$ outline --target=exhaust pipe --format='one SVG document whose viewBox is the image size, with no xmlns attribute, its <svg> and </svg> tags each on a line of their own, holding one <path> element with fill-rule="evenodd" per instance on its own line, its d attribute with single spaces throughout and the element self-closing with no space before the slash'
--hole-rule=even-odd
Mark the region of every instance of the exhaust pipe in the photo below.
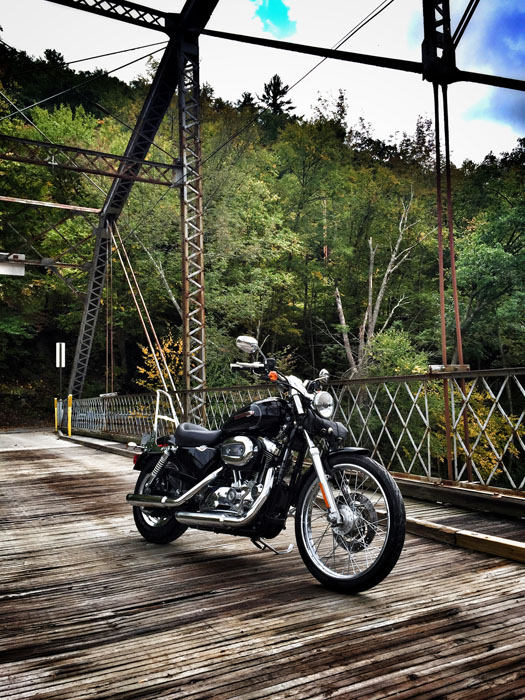
<svg viewBox="0 0 525 700">
<path fill-rule="evenodd" d="M 235 516 L 225 513 L 215 513 L 211 512 L 207 513 L 191 512 L 182 511 L 174 514 L 177 521 L 192 527 L 211 527 L 215 526 L 223 528 L 230 528 L 235 529 L 249 524 L 256 516 L 264 504 L 268 497 L 272 487 L 274 478 L 274 469 L 270 468 L 267 473 L 262 491 L 244 516 Z"/>
<path fill-rule="evenodd" d="M 220 467 L 202 480 L 178 498 L 173 499 L 166 496 L 161 496 L 141 494 L 128 494 L 126 497 L 127 502 L 133 506 L 148 508 L 174 508 L 179 506 L 188 501 L 216 478 L 223 468 Z"/>
</svg>

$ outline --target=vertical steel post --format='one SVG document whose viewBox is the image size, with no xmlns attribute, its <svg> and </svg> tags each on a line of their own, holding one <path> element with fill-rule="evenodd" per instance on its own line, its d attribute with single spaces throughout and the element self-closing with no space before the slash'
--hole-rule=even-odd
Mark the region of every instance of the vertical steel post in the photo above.
<svg viewBox="0 0 525 700">
<path fill-rule="evenodd" d="M 438 240 L 439 285 L 442 362 L 444 366 L 448 364 L 447 354 L 445 303 L 444 266 L 443 231 L 442 191 L 441 182 L 441 162 L 440 139 L 439 106 L 439 84 L 434 83 L 435 137 L 436 159 L 436 196 L 437 206 Z M 448 480 L 453 480 L 451 436 L 450 405 L 448 379 L 443 379 L 443 386 L 444 410 L 446 441 L 447 474 Z"/>
<path fill-rule="evenodd" d="M 449 235 L 449 245 L 452 289 L 453 295 L 456 336 L 457 357 L 460 365 L 464 365 L 461 325 L 455 259 L 455 250 L 453 226 L 452 188 L 451 179 L 450 148 L 447 84 L 442 86 L 443 101 L 446 179 L 447 197 L 447 219 Z M 466 386 L 464 378 L 460 378 L 463 406 L 463 428 L 465 443 L 467 475 L 468 481 L 472 483 L 472 465 L 467 408 L 464 397 L 466 396 Z"/>
<path fill-rule="evenodd" d="M 182 289 L 184 368 L 185 385 L 187 390 L 185 412 L 188 420 L 205 423 L 205 392 L 188 393 L 192 390 L 204 389 L 206 384 L 205 369 L 205 324 L 202 185 L 199 78 L 199 59 L 198 40 L 196 35 L 186 34 L 180 40 L 179 99 L 179 123 L 180 155 L 182 166 L 181 211 L 182 249 Z"/>
</svg>

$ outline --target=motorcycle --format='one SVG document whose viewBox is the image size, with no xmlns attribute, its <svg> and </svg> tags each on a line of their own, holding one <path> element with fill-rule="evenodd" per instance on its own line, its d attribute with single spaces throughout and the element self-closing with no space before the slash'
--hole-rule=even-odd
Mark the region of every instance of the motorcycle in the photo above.
<svg viewBox="0 0 525 700">
<path fill-rule="evenodd" d="M 247 537 L 259 548 L 281 553 L 268 542 L 285 529 L 289 515 L 294 515 L 296 543 L 303 562 L 314 577 L 327 588 L 342 593 L 357 593 L 377 585 L 391 572 L 401 553 L 405 535 L 405 509 L 399 489 L 390 474 L 361 447 L 343 447 L 349 432 L 342 424 L 331 420 L 334 410 L 333 397 L 324 388 L 330 375 L 323 369 L 317 379 L 304 382 L 292 375 L 287 376 L 278 371 L 275 359 L 265 357 L 254 338 L 240 335 L 236 342 L 238 349 L 251 355 L 253 361 L 231 363 L 231 369 L 253 372 L 273 383 L 281 395 L 254 401 L 236 412 L 217 431 L 187 422 L 178 424 L 173 435 L 157 438 L 155 432 L 136 460 L 134 469 L 140 471 L 134 493 L 127 495 L 138 531 L 149 542 L 165 544 L 177 539 L 189 528 Z"/>
</svg>

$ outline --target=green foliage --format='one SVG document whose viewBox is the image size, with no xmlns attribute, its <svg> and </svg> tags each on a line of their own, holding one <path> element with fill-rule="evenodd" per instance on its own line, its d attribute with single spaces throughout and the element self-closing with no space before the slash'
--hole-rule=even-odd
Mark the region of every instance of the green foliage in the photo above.
<svg viewBox="0 0 525 700">
<path fill-rule="evenodd" d="M 246 381 L 228 370 L 228 362 L 238 357 L 232 340 L 240 333 L 250 333 L 265 343 L 265 352 L 283 358 L 290 370 L 307 377 L 325 365 L 336 378 L 350 369 L 341 339 L 344 330 L 354 350 L 366 335 L 362 372 L 377 375 L 423 372 L 429 362 L 440 360 L 439 312 L 432 125 L 421 117 L 410 132 L 381 142 L 362 119 L 349 128 L 352 114 L 342 91 L 335 100 L 320 98 L 313 119 L 293 118 L 283 82 L 275 75 L 266 85 L 260 99 L 270 109 L 257 120 L 254 96 L 245 91 L 235 105 L 215 96 L 209 84 L 202 87 L 206 302 L 208 385 L 220 385 Z M 454 169 L 454 227 L 465 359 L 474 367 L 523 365 L 524 247 L 525 213 L 523 193 L 524 139 L 513 151 Z M 79 266 L 52 270 L 28 266 L 25 278 L 0 277 L 0 387 L 12 396 L 55 396 L 54 342 L 67 340 L 69 363 L 77 336 L 83 300 L 71 290 L 85 291 L 96 217 L 64 217 L 62 212 L 6 204 L 0 213 L 2 250 L 25 253 L 28 258 L 48 257 Z M 94 78 L 88 85 L 28 111 L 41 133 L 19 117 L 2 122 L 3 133 L 123 154 L 131 131 L 107 114 L 107 108 L 129 125 L 135 122 L 155 66 L 131 86 L 96 72 L 74 72 L 57 52 L 48 49 L 41 60 L 2 46 L 0 52 L 1 88 L 15 104 L 27 105 Z M 159 337 L 180 337 L 181 261 L 179 192 L 136 183 L 118 224 Z M 112 294 L 104 293 L 86 393 L 104 391 L 106 330 L 105 317 L 112 318 L 116 388 L 122 392 L 134 390 L 145 337 L 113 246 Z M 99 208 L 112 181 L 100 176 L 85 177 L 62 169 L 1 161 L 2 194 Z M 178 111 L 175 99 L 168 109 L 149 157 L 167 163 L 177 153 Z M 403 224 L 402 250 L 409 252 L 389 274 L 373 329 L 366 316 L 370 297 L 375 302 Z M 451 298 L 447 298 L 449 357 L 455 353 Z M 338 315 L 334 293 L 337 286 L 344 311 L 344 325 Z M 12 376 L 13 357 L 17 357 L 17 377 Z M 2 104 L 2 115 L 13 110 Z"/>
<path fill-rule="evenodd" d="M 386 376 L 416 374 L 424 374 L 428 372 L 428 358 L 426 353 L 416 349 L 409 334 L 405 331 L 394 328 L 390 328 L 374 338 L 370 345 L 368 366 L 370 376 Z"/>
</svg>

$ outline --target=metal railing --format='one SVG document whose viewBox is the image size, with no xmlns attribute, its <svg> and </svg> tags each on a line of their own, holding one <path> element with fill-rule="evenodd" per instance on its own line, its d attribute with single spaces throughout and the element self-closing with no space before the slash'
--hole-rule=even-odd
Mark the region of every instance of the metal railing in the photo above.
<svg viewBox="0 0 525 700">
<path fill-rule="evenodd" d="M 374 458 L 391 471 L 431 479 L 446 479 L 459 482 L 466 481 L 470 472 L 475 483 L 516 491 L 525 489 L 525 367 L 511 370 L 476 371 L 448 374 L 399 376 L 350 380 L 331 384 L 329 388 L 334 397 L 336 408 L 335 419 L 344 423 L 350 432 L 348 444 L 367 447 Z M 140 394 L 73 400 L 72 429 L 139 439 L 142 435 L 152 432 L 155 410 L 155 394 Z M 218 429 L 228 416 L 252 401 L 276 394 L 275 386 L 264 385 L 205 389 L 207 428 Z M 451 460 L 448 464 L 446 447 L 447 439 L 444 411 L 443 385 L 447 382 L 451 420 L 450 430 Z M 167 398 L 161 399 L 160 413 L 166 415 L 172 413 Z M 159 432 L 172 432 L 173 425 L 159 418 Z M 174 406 L 185 405 L 185 392 L 181 392 Z"/>
</svg>

